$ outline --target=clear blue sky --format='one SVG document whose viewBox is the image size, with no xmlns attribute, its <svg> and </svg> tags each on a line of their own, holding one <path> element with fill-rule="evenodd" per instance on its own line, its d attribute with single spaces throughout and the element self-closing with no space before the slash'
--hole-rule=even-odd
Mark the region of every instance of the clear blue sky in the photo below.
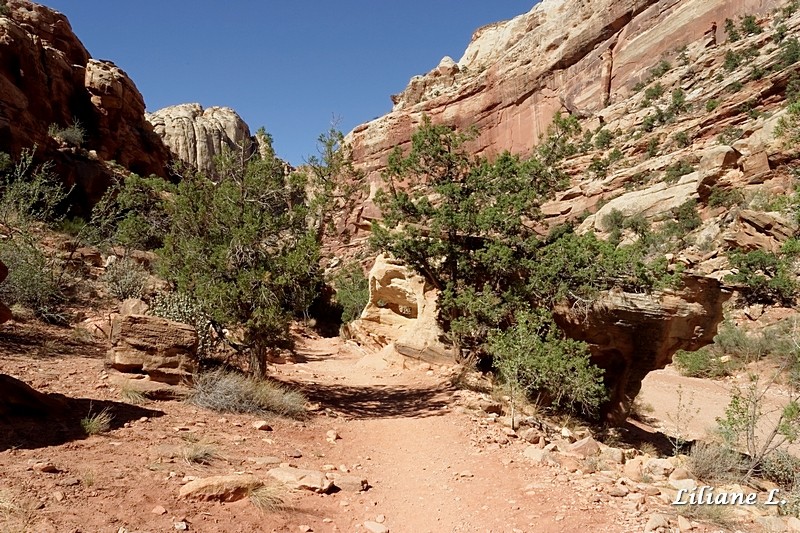
<svg viewBox="0 0 800 533">
<path fill-rule="evenodd" d="M 315 152 L 317 135 L 327 130 L 334 116 L 339 118 L 338 128 L 344 132 L 391 110 L 390 95 L 404 89 L 411 76 L 428 72 L 447 54 L 458 61 L 476 28 L 489 23 L 507 19 L 531 10 L 536 0 L 293 0 L 241 0 L 228 2 L 203 0 L 143 0 L 137 1 L 95 0 L 41 0 L 44 4 L 66 14 L 77 34 L 94 58 L 112 60 L 131 76 L 143 94 L 149 111 L 180 103 L 198 102 L 205 107 L 220 105 L 235 108 L 254 131 L 262 125 L 274 136 L 277 154 L 296 165 Z"/>
</svg>

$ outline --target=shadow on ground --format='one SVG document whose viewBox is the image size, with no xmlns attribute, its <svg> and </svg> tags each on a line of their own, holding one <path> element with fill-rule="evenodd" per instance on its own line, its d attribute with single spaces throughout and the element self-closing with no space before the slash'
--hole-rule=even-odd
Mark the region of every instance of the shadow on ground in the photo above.
<svg viewBox="0 0 800 533">
<path fill-rule="evenodd" d="M 0 452 L 11 448 L 34 449 L 64 444 L 70 442 L 84 439 L 88 437 L 81 425 L 81 420 L 88 415 L 99 413 L 107 409 L 112 416 L 109 429 L 118 429 L 126 423 L 145 417 L 161 417 L 163 412 L 120 402 L 82 398 L 66 398 L 51 394 L 51 397 L 63 404 L 64 408 L 43 416 L 35 416 L 13 415 L 0 417 Z"/>
<path fill-rule="evenodd" d="M 321 408 L 327 408 L 339 415 L 355 419 L 410 418 L 419 418 L 444 415 L 447 411 L 447 395 L 453 390 L 447 386 L 428 388 L 412 388 L 396 386 L 371 386 L 357 387 L 341 385 L 313 384 L 294 384 L 311 402 L 320 404 Z"/>
<path fill-rule="evenodd" d="M 0 325 L 0 355 L 7 357 L 17 357 L 22 356 L 43 359 L 54 357 L 67 357 L 71 356 L 103 359 L 106 354 L 106 347 L 101 343 L 91 338 L 82 338 L 69 329 L 60 327 L 31 322 L 26 324 L 10 323 Z"/>
</svg>

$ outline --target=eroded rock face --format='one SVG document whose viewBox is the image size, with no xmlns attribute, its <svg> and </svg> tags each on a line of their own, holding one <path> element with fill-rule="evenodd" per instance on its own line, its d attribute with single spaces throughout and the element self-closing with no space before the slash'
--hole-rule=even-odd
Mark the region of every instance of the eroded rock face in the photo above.
<svg viewBox="0 0 800 533">
<path fill-rule="evenodd" d="M 26 0 L 7 0 L 11 15 L 0 17 L 0 150 L 16 155 L 24 148 L 38 145 L 37 154 L 39 160 L 52 160 L 67 185 L 76 184 L 76 198 L 90 203 L 101 195 L 110 182 L 111 174 L 99 160 L 111 160 L 141 175 L 167 175 L 169 152 L 144 118 L 144 101 L 132 80 L 120 69 L 109 62 L 92 60 L 86 49 L 73 32 L 65 16 L 48 8 Z M 48 135 L 48 128 L 52 123 L 61 128 L 71 125 L 76 119 L 86 131 L 83 151 L 63 146 Z"/>
<path fill-rule="evenodd" d="M 214 158 L 222 152 L 223 148 L 238 149 L 243 146 L 250 150 L 252 139 L 249 127 L 234 110 L 226 107 L 212 107 L 205 109 L 199 104 L 190 103 L 168 107 L 146 115 L 147 120 L 152 124 L 156 132 L 163 140 L 177 159 L 193 167 L 212 175 L 215 171 Z"/>
<path fill-rule="evenodd" d="M 701 48 L 724 40 L 723 26 L 726 18 L 736 20 L 740 15 L 765 13 L 782 4 L 776 0 L 742 0 L 734 2 L 719 0 L 597 0 L 590 2 L 568 2 L 561 0 L 544 0 L 524 15 L 479 29 L 461 59 L 456 63 L 446 58 L 428 74 L 414 77 L 403 92 L 392 97 L 394 107 L 390 113 L 354 129 L 348 136 L 357 163 L 366 173 L 372 185 L 370 193 L 356 212 L 351 213 L 347 223 L 356 230 L 378 215 L 372 201 L 389 154 L 395 146 L 407 147 L 412 133 L 420 124 L 423 115 L 428 115 L 434 123 L 448 123 L 460 128 L 475 125 L 481 134 L 472 147 L 476 153 L 491 156 L 506 150 L 522 154 L 530 153 L 557 111 L 568 111 L 580 117 L 596 116 L 599 121 L 619 120 L 618 126 L 627 131 L 625 118 L 636 115 L 631 110 L 619 111 L 619 117 L 604 117 L 608 105 L 628 99 L 636 83 L 645 79 L 649 70 L 663 58 L 674 60 L 679 47 L 692 43 Z"/>
<path fill-rule="evenodd" d="M 723 290 L 718 281 L 703 277 L 686 277 L 683 290 L 653 295 L 612 292 L 602 297 L 589 309 L 561 306 L 555 310 L 556 321 L 569 337 L 589 343 L 593 362 L 605 371 L 605 381 L 611 397 L 603 409 L 606 419 L 614 423 L 625 421 L 629 406 L 640 390 L 642 380 L 650 371 L 663 368 L 670 363 L 675 352 L 679 350 L 693 351 L 712 343 L 718 325 L 724 318 L 722 305 L 730 296 L 730 292 Z"/>
<path fill-rule="evenodd" d="M 192 375 L 196 370 L 196 354 L 198 343 L 197 331 L 191 326 L 159 317 L 140 315 L 120 315 L 114 319 L 110 338 L 112 346 L 108 353 L 111 366 L 115 369 L 124 372 L 146 374 L 153 381 L 176 384 L 190 380 Z"/>
<path fill-rule="evenodd" d="M 442 333 L 436 321 L 438 292 L 420 276 L 399 262 L 381 254 L 377 258 L 369 274 L 370 299 L 360 318 L 350 325 L 350 333 L 358 342 L 378 350 L 391 346 L 397 353 L 410 358 L 438 364 L 453 364 L 453 351 L 440 341 Z"/>
</svg>

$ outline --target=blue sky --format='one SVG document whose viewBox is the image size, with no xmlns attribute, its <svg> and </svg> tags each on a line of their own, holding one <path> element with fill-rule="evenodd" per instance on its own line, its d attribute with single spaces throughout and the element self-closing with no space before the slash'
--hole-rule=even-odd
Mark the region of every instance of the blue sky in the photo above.
<svg viewBox="0 0 800 533">
<path fill-rule="evenodd" d="M 447 54 L 458 61 L 476 28 L 529 11 L 536 0 L 338 0 L 257 1 L 161 0 L 120 1 L 98 0 L 42 0 L 44 4 L 66 14 L 78 36 L 94 58 L 112 60 L 132 77 L 145 99 L 149 111 L 180 103 L 198 102 L 205 106 L 220 105 L 235 108 L 254 131 L 262 125 L 273 135 L 278 155 L 297 165 L 315 151 L 315 139 L 330 126 L 333 117 L 338 117 L 338 128 L 344 132 L 391 110 L 390 95 L 404 89 L 411 76 L 429 71 Z"/>
</svg>

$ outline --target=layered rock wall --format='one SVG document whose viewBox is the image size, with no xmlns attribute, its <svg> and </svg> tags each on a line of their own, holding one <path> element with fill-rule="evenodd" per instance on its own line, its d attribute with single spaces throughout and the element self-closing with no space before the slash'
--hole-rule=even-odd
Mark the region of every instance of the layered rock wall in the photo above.
<svg viewBox="0 0 800 533">
<path fill-rule="evenodd" d="M 215 158 L 226 148 L 237 150 L 243 149 L 250 150 L 253 145 L 253 141 L 249 127 L 234 110 L 226 107 L 212 107 L 205 109 L 199 104 L 191 103 L 168 107 L 146 115 L 147 120 L 152 124 L 157 134 L 162 138 L 173 154 L 178 160 L 211 175 L 215 173 Z"/>
</svg>

